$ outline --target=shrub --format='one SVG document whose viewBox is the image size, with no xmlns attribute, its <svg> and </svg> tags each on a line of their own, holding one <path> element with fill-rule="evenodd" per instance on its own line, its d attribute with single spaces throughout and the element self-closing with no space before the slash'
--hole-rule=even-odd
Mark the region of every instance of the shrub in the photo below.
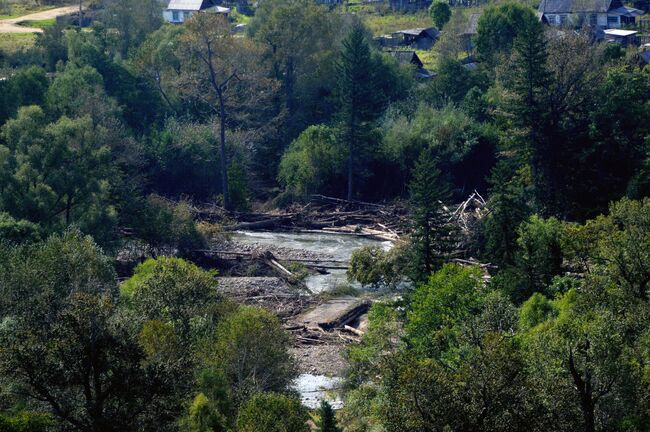
<svg viewBox="0 0 650 432">
<path fill-rule="evenodd" d="M 307 424 L 308 416 L 306 409 L 301 405 L 300 401 L 284 395 L 276 394 L 257 394 L 250 399 L 240 410 L 237 421 L 237 428 L 239 432 L 307 432 L 310 430 Z"/>
</svg>

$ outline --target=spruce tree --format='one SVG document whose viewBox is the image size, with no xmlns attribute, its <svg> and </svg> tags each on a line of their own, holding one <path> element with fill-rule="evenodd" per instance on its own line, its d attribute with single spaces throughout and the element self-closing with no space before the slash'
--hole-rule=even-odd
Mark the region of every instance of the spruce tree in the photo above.
<svg viewBox="0 0 650 432">
<path fill-rule="evenodd" d="M 423 281 L 434 271 L 440 268 L 451 251 L 454 245 L 453 227 L 449 220 L 449 215 L 445 205 L 451 198 L 451 193 L 448 185 L 441 177 L 441 172 L 436 166 L 436 162 L 429 150 L 423 150 L 413 170 L 413 177 L 409 186 L 410 196 L 410 203 L 413 225 L 412 243 L 413 247 L 413 279 Z"/>
<path fill-rule="evenodd" d="M 320 405 L 319 412 L 320 419 L 318 425 L 318 432 L 340 432 L 340 429 L 337 424 L 334 412 L 330 404 L 326 400 L 322 400 Z"/>
<path fill-rule="evenodd" d="M 339 83 L 338 93 L 339 99 L 339 116 L 341 124 L 343 139 L 347 146 L 347 199 L 351 200 L 353 196 L 354 181 L 353 180 L 356 162 L 369 140 L 371 129 L 371 123 L 378 114 L 385 98 L 381 86 L 377 84 L 376 73 L 376 62 L 373 58 L 363 27 L 357 22 L 343 42 L 343 46 L 337 66 Z"/>
<path fill-rule="evenodd" d="M 518 127 L 525 132 L 520 145 L 523 156 L 527 159 L 531 166 L 535 187 L 535 193 L 538 204 L 553 207 L 555 200 L 553 182 L 554 176 L 552 172 L 554 167 L 551 134 L 552 128 L 547 128 L 549 108 L 547 102 L 547 97 L 550 81 L 550 76 L 547 66 L 547 60 L 546 41 L 542 25 L 537 22 L 530 22 L 525 25 L 515 40 L 513 46 L 512 87 L 515 97 L 511 111 L 514 115 Z"/>
</svg>

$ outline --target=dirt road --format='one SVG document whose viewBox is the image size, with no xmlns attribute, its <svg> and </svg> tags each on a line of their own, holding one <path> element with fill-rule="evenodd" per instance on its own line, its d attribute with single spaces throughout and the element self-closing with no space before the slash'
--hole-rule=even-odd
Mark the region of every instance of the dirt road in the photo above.
<svg viewBox="0 0 650 432">
<path fill-rule="evenodd" d="M 26 15 L 16 18 L 4 20 L 0 20 L 0 33 L 39 33 L 43 31 L 43 29 L 20 26 L 19 23 L 26 21 L 36 21 L 49 19 L 73 13 L 78 11 L 78 6 L 68 6 L 66 7 L 62 7 L 36 13 Z"/>
</svg>

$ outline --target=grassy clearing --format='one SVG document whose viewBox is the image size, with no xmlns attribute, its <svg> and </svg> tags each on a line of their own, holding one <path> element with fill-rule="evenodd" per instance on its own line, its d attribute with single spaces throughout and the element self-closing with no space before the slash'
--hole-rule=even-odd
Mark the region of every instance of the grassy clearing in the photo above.
<svg viewBox="0 0 650 432">
<path fill-rule="evenodd" d="M 431 71 L 435 71 L 437 68 L 437 52 L 434 50 L 415 50 L 418 56 L 423 63 L 425 68 Z"/>
<path fill-rule="evenodd" d="M 29 20 L 20 22 L 19 25 L 26 27 L 35 28 L 39 28 L 43 29 L 52 27 L 56 25 L 56 18 L 50 18 L 52 19 L 38 20 Z"/>
<path fill-rule="evenodd" d="M 7 33 L 5 34 L 0 34 L 0 50 L 10 53 L 29 48 L 33 46 L 36 39 L 36 35 L 32 33 Z"/>
<path fill-rule="evenodd" d="M 414 14 L 388 13 L 384 14 L 370 14 L 363 17 L 364 22 L 372 32 L 376 36 L 387 34 L 400 30 L 419 27 L 427 27 L 434 26 L 430 17 L 426 12 L 421 12 Z"/>
<path fill-rule="evenodd" d="M 236 8 L 232 8 L 231 11 L 230 18 L 233 19 L 234 24 L 248 24 L 251 18 L 251 17 L 248 16 L 238 12 Z"/>
</svg>

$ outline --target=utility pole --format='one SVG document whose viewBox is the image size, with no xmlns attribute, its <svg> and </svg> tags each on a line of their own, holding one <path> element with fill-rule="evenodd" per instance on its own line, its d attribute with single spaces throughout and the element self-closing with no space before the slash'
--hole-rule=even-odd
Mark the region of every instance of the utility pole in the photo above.
<svg viewBox="0 0 650 432">
<path fill-rule="evenodd" d="M 81 31 L 83 20 L 82 3 L 83 0 L 79 0 L 79 28 Z"/>
</svg>

